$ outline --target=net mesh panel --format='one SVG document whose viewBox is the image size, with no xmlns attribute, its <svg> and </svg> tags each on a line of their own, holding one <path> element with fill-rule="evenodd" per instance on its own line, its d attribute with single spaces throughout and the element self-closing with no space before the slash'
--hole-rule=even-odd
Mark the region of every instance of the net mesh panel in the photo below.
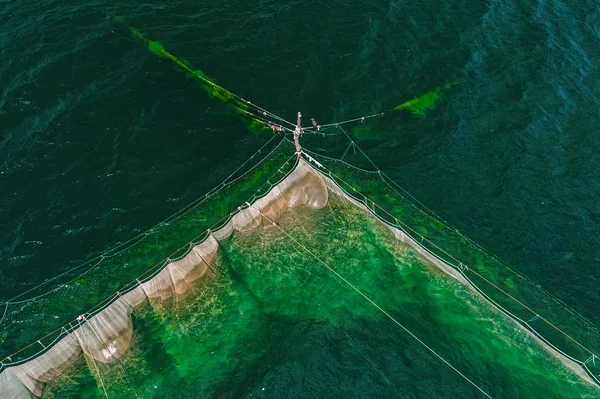
<svg viewBox="0 0 600 399">
<path fill-rule="evenodd" d="M 48 285 L 33 290 L 0 310 L 4 315 L 0 323 L 0 335 L 2 339 L 0 354 L 4 366 L 27 359 L 46 347 L 58 342 L 65 332 L 76 325 L 68 323 L 84 313 L 98 309 L 116 299 L 122 293 L 137 285 L 136 279 L 143 280 L 167 263 L 164 258 L 185 255 L 190 249 L 189 242 L 195 239 L 199 241 L 205 236 L 204 232 L 254 195 L 264 195 L 270 187 L 266 182 L 272 175 L 275 180 L 282 177 L 277 171 L 284 166 L 280 173 L 287 173 L 293 166 L 293 162 L 287 162 L 293 152 L 293 147 L 286 140 L 275 144 L 274 148 L 263 149 L 261 154 L 255 157 L 257 162 L 251 163 L 184 212 L 148 231 L 128 246 L 114 250 L 95 262 L 65 275 Z M 162 273 L 187 273 L 175 266 Z"/>
<path fill-rule="evenodd" d="M 404 241 L 410 240 L 444 263 L 448 272 L 458 278 L 466 279 L 483 295 L 514 318 L 564 355 L 587 367 L 592 376 L 600 375 L 600 362 L 591 355 L 600 353 L 600 329 L 562 302 L 543 290 L 536 284 L 513 270 L 434 215 L 405 196 L 395 184 L 379 171 L 359 168 L 342 160 L 306 151 L 322 165 L 324 175 L 329 176 L 346 194 L 355 199 L 357 204 L 368 210 L 383 222 L 398 229 Z M 351 150 L 353 157 L 363 157 L 359 154 Z M 363 158 L 361 164 L 364 168 L 367 163 Z"/>
</svg>

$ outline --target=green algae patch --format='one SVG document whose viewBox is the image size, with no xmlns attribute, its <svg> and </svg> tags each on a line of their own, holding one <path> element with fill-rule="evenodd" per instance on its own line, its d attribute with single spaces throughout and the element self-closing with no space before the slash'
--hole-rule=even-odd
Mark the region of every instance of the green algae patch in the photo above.
<svg viewBox="0 0 600 399">
<path fill-rule="evenodd" d="M 162 58 L 165 58 L 173 62 L 176 71 L 182 73 L 188 78 L 194 80 L 201 89 L 208 94 L 208 96 L 232 107 L 236 114 L 243 116 L 242 121 L 246 127 L 256 133 L 261 133 L 270 130 L 263 122 L 246 112 L 247 108 L 245 102 L 223 87 L 217 84 L 214 79 L 209 78 L 204 72 L 193 67 L 190 62 L 183 58 L 175 56 L 171 53 L 159 42 L 148 39 L 141 31 L 132 26 L 127 26 L 134 37 L 143 41 L 152 53 Z M 114 19 L 117 23 L 126 24 L 125 20 L 121 17 L 115 17 Z"/>
<path fill-rule="evenodd" d="M 172 54 L 159 42 L 147 39 L 138 29 L 130 26 L 129 28 L 134 37 L 138 38 L 144 41 L 151 52 L 161 57 L 167 58 L 173 62 L 177 71 L 183 73 L 188 77 L 197 80 L 202 83 L 205 90 L 214 97 L 224 97 L 223 93 L 228 91 L 219 86 L 213 81 L 207 77 L 205 73 L 198 69 L 194 69 L 189 62 L 184 59 L 176 57 Z"/>
<path fill-rule="evenodd" d="M 139 30 L 135 28 L 130 26 L 129 29 L 133 36 L 140 39 L 145 40 L 145 39 Z"/>
<path fill-rule="evenodd" d="M 432 90 L 414 99 L 407 101 L 391 109 L 394 111 L 405 110 L 421 117 L 424 117 L 427 111 L 435 109 L 439 101 L 444 90 L 448 90 L 459 84 L 465 83 L 467 79 L 461 78 L 454 81 L 447 83 L 442 86 L 437 86 Z"/>
<path fill-rule="evenodd" d="M 155 54 L 161 56 L 166 56 L 166 51 L 163 45 L 158 42 L 149 40 L 148 43 L 148 49 Z"/>
<path fill-rule="evenodd" d="M 243 120 L 245 126 L 251 131 L 255 133 L 263 133 L 270 130 L 266 125 L 252 118 L 247 118 Z"/>
<path fill-rule="evenodd" d="M 449 89 L 454 87 L 460 84 L 463 84 L 467 82 L 467 79 L 463 77 L 461 77 L 451 82 L 447 83 L 442 87 L 445 89 Z"/>
<path fill-rule="evenodd" d="M 360 140 L 377 140 L 381 139 L 381 133 L 377 130 L 370 126 L 364 124 L 360 124 L 355 126 L 349 131 L 350 135 Z"/>
<path fill-rule="evenodd" d="M 401 104 L 393 108 L 393 110 L 407 110 L 411 112 L 416 115 L 424 117 L 427 110 L 433 110 L 436 106 L 438 100 L 442 89 L 438 86 L 433 90 L 421 96 Z"/>
</svg>

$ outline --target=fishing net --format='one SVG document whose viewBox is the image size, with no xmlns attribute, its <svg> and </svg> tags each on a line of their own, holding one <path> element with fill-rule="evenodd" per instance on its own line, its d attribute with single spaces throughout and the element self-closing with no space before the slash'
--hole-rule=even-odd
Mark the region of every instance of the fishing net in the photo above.
<svg viewBox="0 0 600 399">
<path fill-rule="evenodd" d="M 152 231 L 131 246 L 106 256 L 88 269 L 76 271 L 20 300 L 9 303 L 2 325 L 14 347 L 35 343 L 4 361 L 0 381 L 0 397 L 94 397 L 237 396 L 260 393 L 267 385 L 272 396 L 298 395 L 308 389 L 312 394 L 357 397 L 423 392 L 422 397 L 539 394 L 565 393 L 565 397 L 594 397 L 594 352 L 598 347 L 598 329 L 411 200 L 380 171 L 360 169 L 342 160 L 307 151 L 298 159 L 293 143 L 283 140 L 257 162 L 188 209 Z M 549 373 L 539 374 L 538 363 L 545 360 Z M 58 332 L 36 341 L 43 332 L 56 327 Z M 493 381 L 510 381 L 504 392 Z M 470 371 L 472 380 L 459 370 Z"/>
</svg>

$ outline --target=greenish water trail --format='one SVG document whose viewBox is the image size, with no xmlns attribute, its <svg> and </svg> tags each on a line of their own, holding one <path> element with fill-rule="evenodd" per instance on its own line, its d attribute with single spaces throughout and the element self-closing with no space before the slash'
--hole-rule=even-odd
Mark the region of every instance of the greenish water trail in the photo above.
<svg viewBox="0 0 600 399">
<path fill-rule="evenodd" d="M 426 111 L 435 109 L 436 106 L 441 97 L 443 91 L 451 88 L 466 81 L 465 79 L 460 79 L 441 86 L 437 86 L 432 90 L 420 96 L 405 102 L 391 109 L 395 111 L 406 110 L 416 115 L 423 117 L 425 116 Z"/>
<path fill-rule="evenodd" d="M 182 71 L 189 77 L 196 81 L 201 88 L 212 98 L 220 101 L 231 106 L 238 114 L 242 116 L 242 120 L 249 129 L 256 132 L 261 132 L 268 131 L 270 127 L 273 123 L 255 116 L 251 113 L 247 102 L 242 101 L 239 97 L 229 91 L 216 83 L 211 79 L 200 69 L 195 69 L 187 62 L 177 57 L 165 49 L 163 45 L 156 41 L 150 40 L 139 30 L 132 26 L 128 26 L 133 36 L 143 41 L 151 52 L 160 57 L 165 58 L 171 61 Z M 119 23 L 124 23 L 123 17 L 116 17 L 115 21 Z"/>
</svg>

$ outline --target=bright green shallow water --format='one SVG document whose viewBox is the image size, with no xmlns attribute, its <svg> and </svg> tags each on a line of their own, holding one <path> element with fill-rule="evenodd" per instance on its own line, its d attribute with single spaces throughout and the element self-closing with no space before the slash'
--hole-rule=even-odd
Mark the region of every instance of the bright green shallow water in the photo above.
<svg viewBox="0 0 600 399">
<path fill-rule="evenodd" d="M 511 321 L 493 309 L 476 294 L 423 259 L 413 248 L 395 241 L 388 230 L 363 211 L 333 195 L 326 209 L 315 211 L 304 207 L 289 211 L 279 223 L 280 228 L 268 226 L 245 233 L 236 233 L 221 246 L 215 273 L 208 274 L 191 294 L 165 303 L 154 303 L 134 313 L 135 344 L 121 360 L 109 366 L 97 365 L 109 397 L 132 397 L 136 393 L 144 398 L 181 397 L 481 397 L 475 389 L 322 265 L 317 258 L 329 265 L 494 397 L 592 398 L 599 393 L 597 387 L 585 384 Z M 80 360 L 78 364 L 52 383 L 46 391 L 46 397 L 103 397 L 95 367 Z M 307 249 L 290 240 L 290 234 Z"/>
</svg>

